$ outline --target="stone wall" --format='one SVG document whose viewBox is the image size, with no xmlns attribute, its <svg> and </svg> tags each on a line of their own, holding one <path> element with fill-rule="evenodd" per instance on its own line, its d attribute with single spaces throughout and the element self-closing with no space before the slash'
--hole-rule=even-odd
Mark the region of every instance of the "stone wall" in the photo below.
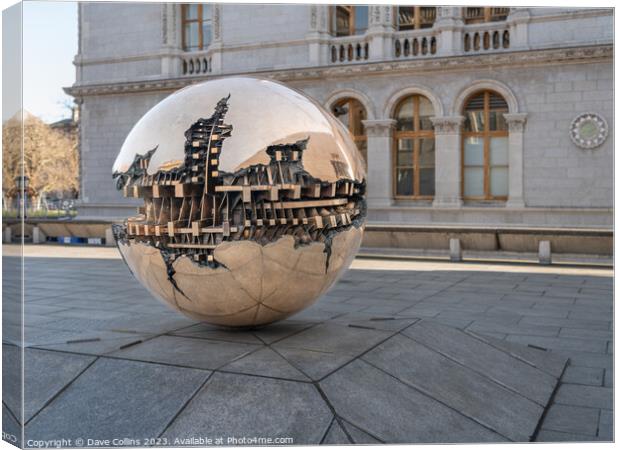
<svg viewBox="0 0 620 450">
<path fill-rule="evenodd" d="M 118 208 L 124 205 L 132 205 L 132 208 L 141 202 L 126 199 L 115 189 L 112 177 L 111 169 L 115 159 L 127 135 L 135 123 L 155 104 L 169 94 L 167 93 L 144 93 L 146 94 L 97 96 L 86 98 L 81 106 L 81 134 L 80 153 L 81 161 L 80 202 L 82 206 L 79 214 L 84 217 L 121 217 L 128 213 L 128 209 Z"/>
<path fill-rule="evenodd" d="M 220 57 L 213 66 L 222 73 L 258 73 L 300 89 L 327 107 L 343 97 L 355 97 L 367 107 L 370 219 L 375 222 L 408 223 L 512 224 L 517 225 L 610 227 L 612 223 L 613 193 L 613 69 L 610 49 L 613 16 L 602 10 L 534 9 L 516 11 L 509 19 L 518 48 L 462 57 L 456 40 L 451 53 L 409 61 L 392 60 L 390 39 L 372 49 L 384 52 L 374 63 L 325 66 L 309 59 L 326 38 L 326 7 L 313 5 L 227 5 L 218 6 L 217 38 L 206 56 Z M 80 53 L 77 58 L 78 79 L 73 92 L 82 102 L 81 144 L 82 160 L 81 216 L 122 216 L 128 214 L 127 203 L 114 189 L 110 172 L 115 157 L 132 125 L 153 105 L 182 85 L 211 76 L 181 78 L 175 71 L 178 67 L 180 16 L 178 5 L 133 4 L 117 5 L 90 3 L 80 5 Z M 504 96 L 510 106 L 511 139 L 510 193 L 508 203 L 491 206 L 463 204 L 460 193 L 460 118 L 463 100 L 476 89 L 492 88 Z M 436 154 L 436 194 L 434 202 L 394 201 L 391 190 L 391 132 L 393 109 L 402 96 L 415 93 L 427 96 L 435 106 Z M 568 134 L 571 121 L 582 112 L 594 112 L 606 118 L 611 133 L 602 147 L 586 151 L 573 144 Z M 390 9 L 372 7 L 373 16 L 370 33 L 383 37 Z M 441 8 L 441 23 L 458 27 L 458 8 Z M 87 90 L 92 84 L 103 86 L 98 90 Z"/>
</svg>

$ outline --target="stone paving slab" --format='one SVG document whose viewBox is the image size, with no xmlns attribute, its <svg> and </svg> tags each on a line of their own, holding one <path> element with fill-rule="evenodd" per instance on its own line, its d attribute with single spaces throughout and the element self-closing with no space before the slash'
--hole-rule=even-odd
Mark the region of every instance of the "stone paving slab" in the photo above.
<svg viewBox="0 0 620 450">
<path fill-rule="evenodd" d="M 601 386 L 603 383 L 604 373 L 605 373 L 604 369 L 575 366 L 568 366 L 564 375 L 563 379 L 565 383 L 597 386 Z"/>
<path fill-rule="evenodd" d="M 384 442 L 399 443 L 434 443 L 450 441 L 455 442 L 500 442 L 506 440 L 502 436 L 484 427 L 434 399 L 408 386 L 386 373 L 361 360 L 356 360 L 330 376 L 320 383 L 321 388 L 329 399 L 338 415 Z"/>
<path fill-rule="evenodd" d="M 350 442 L 357 444 L 365 444 L 369 445 L 378 444 L 385 444 L 379 438 L 374 437 L 351 424 L 345 421 L 346 420 L 341 420 L 344 428 L 350 437 Z M 346 441 L 342 441 L 339 443 L 346 443 Z"/>
<path fill-rule="evenodd" d="M 264 343 L 252 333 L 240 333 L 230 330 L 219 328 L 215 326 L 203 323 L 199 323 L 194 325 L 171 332 L 170 334 L 176 336 L 210 339 L 232 342 L 258 345 Z"/>
<path fill-rule="evenodd" d="M 300 381 L 310 381 L 308 377 L 298 370 L 293 365 L 271 348 L 265 347 L 248 355 L 238 359 L 222 367 L 221 370 L 253 375 L 257 375 L 276 378 Z"/>
<path fill-rule="evenodd" d="M 309 350 L 317 352 L 357 355 L 369 349 L 383 340 L 387 339 L 392 334 L 388 331 L 350 326 L 337 323 L 325 323 L 308 329 L 289 337 L 279 341 L 273 346 L 277 349 L 284 348 L 291 348 Z"/>
<path fill-rule="evenodd" d="M 337 445 L 346 442 L 352 443 L 347 436 L 342 428 L 335 419 L 330 426 L 327 433 L 320 444 L 327 445 Z"/>
<path fill-rule="evenodd" d="M 259 349 L 258 345 L 247 344 L 191 338 L 184 338 L 176 336 L 160 336 L 140 344 L 114 352 L 110 355 L 119 358 L 161 363 L 180 366 L 207 369 L 216 369 Z"/>
<path fill-rule="evenodd" d="M 605 440 L 613 441 L 614 437 L 614 429 L 613 412 L 608 410 L 602 410 L 599 419 L 598 436 Z"/>
<path fill-rule="evenodd" d="M 175 445 L 174 439 L 204 436 L 234 438 L 255 437 L 292 438 L 295 445 L 319 444 L 326 433 L 334 416 L 315 387 L 310 384 L 233 374 L 216 373 L 187 406 L 162 435 Z"/>
<path fill-rule="evenodd" d="M 40 367 L 55 367 L 46 357 L 69 355 L 98 360 L 59 389 L 28 424 L 40 436 L 58 436 L 55 414 L 78 424 L 78 432 L 91 433 L 103 416 L 82 414 L 83 402 L 102 402 L 102 414 L 115 415 L 129 427 L 158 435 L 210 424 L 204 399 L 225 400 L 204 384 L 211 373 L 211 380 L 226 379 L 240 385 L 258 386 L 263 379 L 268 391 L 287 398 L 308 398 L 319 415 L 297 419 L 293 408 L 273 419 L 297 434 L 302 422 L 312 443 L 470 442 L 528 438 L 532 424 L 519 415 L 512 431 L 506 418 L 485 416 L 481 397 L 444 383 L 445 391 L 439 391 L 441 377 L 416 377 L 429 368 L 415 366 L 425 358 L 455 374 L 449 381 L 471 387 L 536 399 L 548 413 L 540 416 L 534 440 L 610 440 L 612 436 L 613 348 L 611 271 L 552 267 L 357 260 L 334 289 L 307 310 L 273 326 L 241 331 L 222 330 L 187 319 L 163 307 L 134 280 L 120 259 L 97 259 L 98 249 L 83 249 L 94 254 L 89 258 L 61 258 L 64 247 L 54 247 L 53 258 L 26 258 L 26 310 L 37 322 L 26 328 L 26 345 L 42 356 Z M 479 345 L 491 347 L 496 359 L 480 359 L 477 351 L 462 360 L 450 352 L 461 344 L 445 337 L 464 333 L 474 333 Z M 596 433 L 558 431 L 580 407 L 598 416 Z M 20 302 L 3 303 L 5 337 L 20 337 Z M 527 389 L 509 377 L 501 383 L 509 360 L 529 376 L 536 372 L 540 379 Z M 4 264 L 4 293 L 19 294 L 18 264 Z M 260 402 L 247 404 L 248 417 L 238 417 L 238 429 L 265 410 Z M 171 385 L 187 384 L 191 387 L 183 388 L 181 398 L 167 399 Z M 429 325 L 442 333 L 423 332 L 416 340 L 415 328 Z M 489 409 L 510 418 L 510 410 L 493 403 Z M 126 388 L 111 374 L 117 371 L 132 382 Z M 432 411 L 424 417 L 411 417 L 412 411 L 427 410 Z M 546 395 L 560 377 L 560 384 L 553 398 Z M 416 346 L 431 349 L 432 355 L 415 353 Z M 413 343 L 395 356 L 403 339 Z M 112 435 L 115 426 L 104 425 L 102 435 Z M 149 403 L 153 391 L 163 409 Z M 554 344 L 542 352 L 541 337 Z M 188 406 L 198 413 L 194 422 Z M 123 405 L 124 401 L 137 406 L 135 410 Z M 13 415 L 4 407 L 3 416 Z"/>
<path fill-rule="evenodd" d="M 290 319 L 285 321 L 275 323 L 268 326 L 253 330 L 252 335 L 258 338 L 264 343 L 269 345 L 305 330 L 313 326 L 317 325 L 318 322 L 292 320 Z"/>
<path fill-rule="evenodd" d="M 284 347 L 277 348 L 273 348 L 288 361 L 292 365 L 307 377 L 313 381 L 318 381 L 342 367 L 346 364 L 354 360 L 356 356 L 345 353 L 334 353 L 310 350 Z"/>
<path fill-rule="evenodd" d="M 480 337 L 490 345 L 504 351 L 530 365 L 556 378 L 560 378 L 564 372 L 567 362 L 564 356 L 548 351 L 546 351 L 487 336 Z"/>
<path fill-rule="evenodd" d="M 13 412 L 9 410 L 3 402 L 2 407 L 2 430 L 4 434 L 3 439 L 11 444 L 21 448 L 21 427 L 18 421 Z"/>
<path fill-rule="evenodd" d="M 103 355 L 114 352 L 139 341 L 144 341 L 154 336 L 151 335 L 102 331 L 85 334 L 83 333 L 72 333 L 56 332 L 56 338 L 51 335 L 51 342 L 36 344 L 33 346 L 36 348 L 66 352 L 93 355 Z M 58 338 L 62 336 L 66 337 L 61 342 Z"/>
<path fill-rule="evenodd" d="M 528 441 L 533 436 L 544 408 L 525 397 L 503 387 L 502 380 L 494 380 L 486 377 L 429 348 L 419 344 L 404 336 L 397 336 L 378 346 L 361 359 L 392 375 L 402 382 L 424 393 L 477 422 L 511 440 L 523 442 Z M 462 333 L 464 341 L 475 339 Z"/>
<path fill-rule="evenodd" d="M 202 370 L 180 368 L 149 363 L 126 361 L 103 358 L 97 361 L 57 397 L 26 426 L 26 439 L 70 439 L 75 443 L 76 438 L 109 439 L 141 439 L 158 436 L 174 418 L 176 414 L 208 377 L 210 372 Z"/>
<path fill-rule="evenodd" d="M 93 362 L 95 358 L 76 354 L 48 352 L 34 349 L 25 349 L 24 366 L 24 420 L 27 422 L 59 392 Z M 3 401 L 16 417 L 20 419 L 20 410 L 21 398 L 17 397 L 20 392 L 19 386 L 7 384 L 3 388 Z M 10 370 L 11 366 L 19 363 L 19 348 L 11 345 L 3 345 L 2 349 L 3 363 L 3 370 Z M 3 377 L 7 383 L 18 383 L 21 379 L 3 373 Z"/>
<path fill-rule="evenodd" d="M 554 401 L 560 404 L 581 406 L 611 410 L 613 407 L 613 392 L 611 388 L 596 386 L 582 386 L 568 383 L 560 386 Z"/>
<path fill-rule="evenodd" d="M 547 430 L 558 431 L 568 433 L 573 433 L 592 436 L 596 436 L 598 427 L 599 413 L 597 409 L 555 404 L 548 411 L 545 420 L 545 426 Z"/>
<path fill-rule="evenodd" d="M 589 435 L 583 435 L 575 433 L 569 433 L 553 431 L 553 430 L 542 429 L 539 433 L 537 437 L 537 441 L 540 442 L 556 443 L 559 442 L 583 442 L 604 441 L 608 440 L 598 436 L 594 437 Z"/>
<path fill-rule="evenodd" d="M 509 354 L 478 339 L 465 340 L 461 331 L 445 326 L 438 326 L 427 321 L 423 321 L 403 331 L 404 335 L 440 353 L 480 374 L 484 375 L 531 400 L 542 406 L 547 404 L 557 383 L 556 378 L 513 357 Z"/>
</svg>

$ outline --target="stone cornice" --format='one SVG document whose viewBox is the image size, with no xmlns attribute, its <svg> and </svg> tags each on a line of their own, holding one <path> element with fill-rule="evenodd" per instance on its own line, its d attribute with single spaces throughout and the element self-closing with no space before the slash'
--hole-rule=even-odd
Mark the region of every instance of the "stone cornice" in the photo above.
<svg viewBox="0 0 620 450">
<path fill-rule="evenodd" d="M 600 45 L 549 49 L 543 50 L 507 51 L 485 54 L 426 58 L 422 59 L 398 60 L 301 68 L 263 71 L 242 74 L 268 78 L 285 82 L 304 81 L 318 79 L 358 76 L 379 76 L 443 71 L 445 72 L 478 70 L 482 67 L 508 67 L 567 64 L 594 63 L 604 61 L 610 61 L 613 57 L 613 44 L 602 44 Z M 241 75 L 237 73 L 192 77 L 162 78 L 129 82 L 114 82 L 101 84 L 75 85 L 64 89 L 66 93 L 75 97 L 150 91 L 172 91 L 197 82 L 224 76 Z"/>
</svg>

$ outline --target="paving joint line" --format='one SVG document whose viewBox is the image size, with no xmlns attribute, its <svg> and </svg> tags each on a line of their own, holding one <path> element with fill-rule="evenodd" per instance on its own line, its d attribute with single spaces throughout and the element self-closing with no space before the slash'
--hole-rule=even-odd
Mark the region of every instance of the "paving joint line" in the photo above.
<svg viewBox="0 0 620 450">
<path fill-rule="evenodd" d="M 342 425 L 341 420 L 334 407 L 325 393 L 320 386 L 318 382 L 313 381 L 312 383 L 315 388 L 316 389 L 328 408 L 331 412 L 333 416 L 332 422 L 336 421 L 345 434 L 350 443 L 355 444 L 355 442 L 352 438 L 347 429 Z M 328 432 L 331 426 L 331 422 L 325 432 L 324 439 Z"/>
<path fill-rule="evenodd" d="M 5 402 L 6 401 L 2 400 L 2 404 L 8 412 L 11 417 L 15 420 L 18 425 L 22 425 L 21 424 L 19 420 L 15 414 L 11 409 Z M 4 425 L 3 423 L 3 429 L 4 427 L 5 423 Z"/>
<path fill-rule="evenodd" d="M 58 391 L 39 408 L 23 425 L 23 430 L 25 430 L 26 426 L 32 422 L 35 418 L 57 398 L 63 393 L 83 374 L 99 360 L 101 356 L 95 356 L 93 360 L 88 364 L 75 376 Z"/>
<path fill-rule="evenodd" d="M 501 381 L 489 376 L 489 375 L 472 368 L 457 360 L 448 354 L 440 350 L 434 348 L 422 343 L 411 337 L 401 333 L 399 333 L 403 336 L 419 345 L 439 354 L 452 362 L 489 380 L 501 387 L 543 408 L 546 406 L 536 400 L 532 399 L 501 382 Z M 547 373 L 548 372 L 540 371 L 544 374 L 553 378 L 557 378 Z M 557 379 L 559 385 L 559 377 Z"/>
<path fill-rule="evenodd" d="M 176 420 L 187 407 L 190 403 L 208 382 L 211 379 L 215 372 L 210 372 L 206 378 L 196 389 L 189 397 L 174 415 L 172 418 L 157 436 L 158 439 L 162 437 L 162 436 Z"/>
<path fill-rule="evenodd" d="M 567 362 L 564 366 L 563 370 L 559 377 L 555 387 L 551 394 L 547 403 L 544 407 L 543 412 L 540 417 L 537 425 L 534 432 L 530 438 L 530 442 L 535 442 L 539 434 L 545 419 L 550 409 L 555 404 L 555 398 L 559 389 L 562 384 L 561 380 L 565 373 L 569 363 Z"/>
</svg>

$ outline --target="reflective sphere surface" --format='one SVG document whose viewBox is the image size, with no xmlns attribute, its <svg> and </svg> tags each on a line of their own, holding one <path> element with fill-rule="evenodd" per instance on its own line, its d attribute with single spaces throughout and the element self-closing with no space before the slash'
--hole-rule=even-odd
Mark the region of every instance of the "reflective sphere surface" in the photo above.
<svg viewBox="0 0 620 450">
<path fill-rule="evenodd" d="M 226 149 L 221 153 L 220 170 L 235 171 L 252 164 L 269 162 L 264 150 L 270 145 L 297 141 L 301 139 L 310 138 L 304 156 L 304 167 L 312 175 L 327 181 L 332 181 L 342 178 L 354 179 L 361 182 L 365 177 L 363 161 L 348 132 L 341 123 L 319 105 L 299 92 L 275 82 L 245 77 L 235 77 L 215 80 L 186 87 L 172 94 L 147 112 L 137 123 L 127 137 L 113 166 L 113 172 L 123 172 L 130 166 L 136 154 L 143 154 L 157 146 L 157 151 L 152 158 L 147 171 L 152 174 L 164 167 L 168 169 L 182 164 L 184 157 L 185 132 L 198 118 L 210 115 L 217 102 L 230 94 L 226 122 L 232 124 L 233 132 L 226 142 Z"/>
<path fill-rule="evenodd" d="M 150 292 L 173 308 L 193 318 L 224 326 L 259 326 L 285 318 L 310 305 L 326 292 L 351 263 L 361 242 L 366 214 L 364 166 L 357 148 L 340 122 L 303 94 L 275 82 L 237 77 L 206 82 L 185 88 L 173 94 L 148 111 L 129 133 L 113 167 L 118 188 L 127 196 L 143 198 L 144 204 L 137 216 L 128 218 L 124 225 L 115 227 L 114 232 L 122 256 L 134 275 Z"/>
</svg>

